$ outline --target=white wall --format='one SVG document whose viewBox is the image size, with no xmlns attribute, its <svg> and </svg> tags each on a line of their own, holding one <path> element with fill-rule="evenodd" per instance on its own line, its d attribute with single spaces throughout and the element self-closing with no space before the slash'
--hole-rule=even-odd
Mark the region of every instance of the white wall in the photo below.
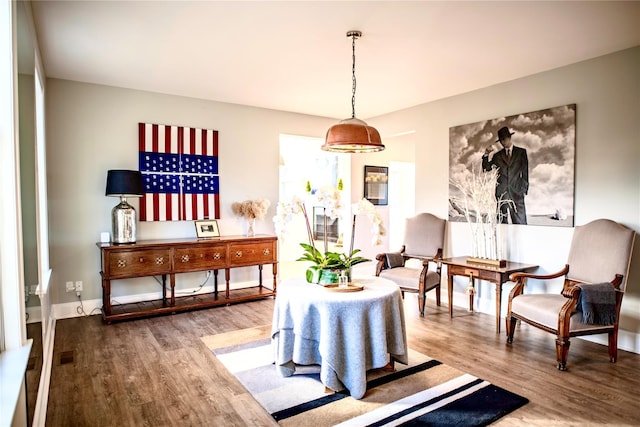
<svg viewBox="0 0 640 427">
<path fill-rule="evenodd" d="M 416 211 L 427 211 L 446 218 L 448 195 L 448 148 L 450 127 L 472 122 L 568 104 L 577 103 L 575 189 L 575 224 L 579 225 L 601 217 L 612 219 L 640 232 L 640 51 L 640 46 L 610 55 L 389 114 L 367 121 L 385 135 L 416 129 Z M 559 270 L 565 263 L 573 228 L 511 225 L 505 228 L 508 238 L 508 259 L 540 265 L 543 273 Z M 638 351 L 640 347 L 638 336 L 640 329 L 640 239 L 636 239 L 635 253 L 622 310 L 621 329 L 628 333 L 625 340 L 621 340 L 621 347 Z M 448 230 L 446 256 L 467 255 L 470 251 L 468 228 L 464 223 L 451 223 Z M 480 310 L 494 313 L 494 285 L 483 284 L 479 290 Z M 466 285 L 466 279 L 457 282 L 454 290 L 461 295 Z M 533 283 L 532 287 L 557 289 L 557 284 Z M 503 291 L 503 313 L 510 286 Z"/>
<path fill-rule="evenodd" d="M 138 145 L 137 122 L 145 122 L 216 129 L 219 133 L 221 208 L 220 230 L 223 235 L 235 235 L 243 233 L 243 222 L 232 214 L 230 206 L 233 202 L 259 198 L 269 198 L 271 206 L 265 219 L 256 223 L 258 233 L 273 233 L 273 217 L 278 196 L 279 133 L 322 137 L 333 120 L 303 115 L 222 103 L 53 79 L 48 79 L 47 105 L 50 230 L 53 300 L 57 304 L 76 301 L 75 293 L 65 293 L 65 281 L 84 281 L 83 299 L 96 300 L 101 298 L 99 250 L 96 246 L 102 231 L 110 231 L 111 208 L 119 202 L 116 198 L 105 197 L 106 172 L 110 169 L 137 169 Z M 175 222 L 138 222 L 138 239 L 196 237 L 192 221 Z M 160 287 L 152 277 L 113 282 L 112 291 L 113 298 L 160 291 Z M 177 288 L 193 288 L 203 281 L 206 273 L 192 273 L 177 276 Z M 257 268 L 232 270 L 232 281 L 242 281 L 257 277 Z M 138 208 L 138 200 L 131 198 L 133 207 Z M 270 274 L 270 269 L 265 268 L 265 275 Z"/>
</svg>

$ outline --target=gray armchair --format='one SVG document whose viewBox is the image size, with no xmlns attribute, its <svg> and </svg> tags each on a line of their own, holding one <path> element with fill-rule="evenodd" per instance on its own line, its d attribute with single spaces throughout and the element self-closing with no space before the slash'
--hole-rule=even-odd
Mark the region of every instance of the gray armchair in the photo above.
<svg viewBox="0 0 640 427">
<path fill-rule="evenodd" d="M 540 275 L 524 273 L 515 273 L 510 276 L 511 281 L 515 282 L 515 286 L 510 293 L 506 320 L 507 342 L 512 345 L 517 322 L 519 320 L 556 335 L 557 368 L 565 372 L 571 337 L 595 334 L 608 334 L 608 348 L 610 361 L 615 364 L 617 357 L 617 342 L 619 315 L 632 253 L 635 236 L 635 231 L 610 220 L 600 219 L 581 226 L 575 227 L 567 263 L 563 269 L 550 275 Z M 564 276 L 563 288 L 561 292 L 553 294 L 524 294 L 524 288 L 527 278 L 548 279 L 558 278 Z"/>
<path fill-rule="evenodd" d="M 422 213 L 406 220 L 404 243 L 400 251 L 393 253 L 383 253 L 376 256 L 377 263 L 376 275 L 394 281 L 400 287 L 403 297 L 405 292 L 418 293 L 418 302 L 420 315 L 424 316 L 426 297 L 426 292 L 435 288 L 436 293 L 436 304 L 440 306 L 440 292 L 441 265 L 439 261 L 442 257 L 446 221 L 428 213 Z M 416 259 L 422 262 L 422 268 L 416 268 L 404 265 L 408 259 Z"/>
</svg>

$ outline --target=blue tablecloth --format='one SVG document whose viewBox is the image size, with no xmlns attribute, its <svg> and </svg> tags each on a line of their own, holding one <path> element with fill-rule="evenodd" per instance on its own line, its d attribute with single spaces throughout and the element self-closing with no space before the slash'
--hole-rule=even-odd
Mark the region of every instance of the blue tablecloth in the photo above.
<svg viewBox="0 0 640 427">
<path fill-rule="evenodd" d="M 404 364 L 408 363 L 405 325 L 402 296 L 398 286 L 390 280 L 374 277 L 354 278 L 354 283 L 364 285 L 364 290 L 356 292 L 332 292 L 319 285 L 307 283 L 304 279 L 289 279 L 278 285 L 272 324 L 272 340 L 276 365 L 283 376 L 291 376 L 295 371 L 295 365 L 320 365 L 320 374 L 323 384 L 333 390 L 349 389 L 352 398 L 361 399 L 366 391 L 366 370 L 383 367 L 389 363 L 389 358 Z"/>
</svg>

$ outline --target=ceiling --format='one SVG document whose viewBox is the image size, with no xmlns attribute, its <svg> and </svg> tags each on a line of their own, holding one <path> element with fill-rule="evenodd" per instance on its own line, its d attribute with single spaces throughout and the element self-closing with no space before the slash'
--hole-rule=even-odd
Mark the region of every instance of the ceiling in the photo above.
<svg viewBox="0 0 640 427">
<path fill-rule="evenodd" d="M 351 116 L 351 40 L 345 35 L 348 30 L 361 30 L 364 36 L 356 41 L 356 116 L 365 119 L 640 45 L 640 2 L 588 1 L 508 1 L 408 1 L 312 1 L 195 1 L 48 1 L 32 3 L 38 39 L 47 76 L 57 78 L 185 96 L 341 119 Z"/>
</svg>

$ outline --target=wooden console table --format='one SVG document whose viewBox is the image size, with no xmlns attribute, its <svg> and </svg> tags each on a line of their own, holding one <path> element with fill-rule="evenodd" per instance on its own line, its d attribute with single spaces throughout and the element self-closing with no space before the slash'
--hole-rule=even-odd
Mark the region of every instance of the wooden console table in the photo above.
<svg viewBox="0 0 640 427">
<path fill-rule="evenodd" d="M 503 266 L 473 262 L 467 261 L 467 256 L 460 256 L 462 257 L 446 258 L 440 261 L 447 266 L 447 276 L 448 290 L 449 312 L 451 318 L 453 314 L 452 296 L 453 292 L 453 276 L 464 276 L 469 278 L 471 285 L 475 287 L 474 283 L 475 279 L 485 280 L 496 284 L 496 332 L 500 333 L 502 284 L 509 280 L 509 275 L 515 272 L 521 272 L 534 269 L 538 267 L 537 265 L 519 263 L 509 261 Z M 469 310 L 473 313 L 473 295 L 469 295 Z"/>
<path fill-rule="evenodd" d="M 103 297 L 103 319 L 107 322 L 189 310 L 254 300 L 274 296 L 276 292 L 277 262 L 277 236 L 259 235 L 253 237 L 231 236 L 209 239 L 176 239 L 139 241 L 132 244 L 97 243 L 101 253 L 101 270 Z M 162 276 L 162 300 L 147 301 L 129 304 L 111 305 L 111 280 L 126 279 L 146 276 Z M 214 271 L 214 292 L 176 297 L 175 292 L 176 273 L 197 272 L 200 271 Z M 259 282 L 257 286 L 231 290 L 229 284 L 231 267 L 259 266 Z M 273 289 L 268 289 L 262 285 L 262 270 L 264 264 L 271 264 L 273 271 Z M 224 269 L 226 286 L 224 294 L 218 292 L 218 270 Z M 170 293 L 167 297 L 166 277 L 170 277 Z"/>
</svg>

